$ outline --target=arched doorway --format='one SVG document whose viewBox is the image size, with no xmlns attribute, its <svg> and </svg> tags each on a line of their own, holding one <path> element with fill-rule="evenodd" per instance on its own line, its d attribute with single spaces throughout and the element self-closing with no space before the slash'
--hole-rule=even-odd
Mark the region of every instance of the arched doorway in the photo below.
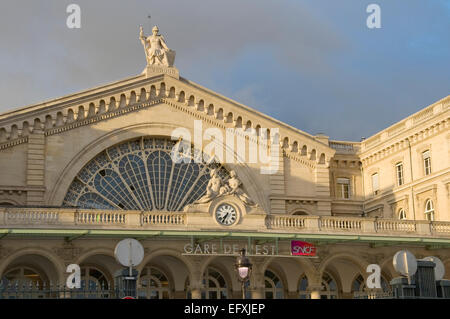
<svg viewBox="0 0 450 319">
<path fill-rule="evenodd" d="M 168 277 L 164 273 L 164 272 L 155 267 L 150 266 L 146 266 L 142 271 L 140 277 L 137 291 L 139 299 L 170 299 L 170 290 Z"/>
<path fill-rule="evenodd" d="M 284 286 L 279 276 L 274 273 L 274 272 L 270 270 L 266 270 L 264 274 L 265 288 L 265 298 L 268 299 L 283 299 L 284 297 Z"/>
<path fill-rule="evenodd" d="M 49 298 L 49 281 L 45 273 L 38 269 L 28 266 L 17 266 L 7 271 L 0 280 L 0 298 L 9 299 L 41 298 Z"/>
<path fill-rule="evenodd" d="M 320 295 L 321 299 L 337 299 L 339 295 L 338 294 L 338 287 L 337 283 L 335 279 L 332 275 L 327 272 L 324 272 L 322 276 L 321 288 Z"/>
<path fill-rule="evenodd" d="M 212 267 L 208 267 L 204 274 L 203 280 L 204 290 L 202 293 L 202 299 L 228 299 L 228 286 L 226 281 L 224 277 L 220 271 Z"/>
</svg>

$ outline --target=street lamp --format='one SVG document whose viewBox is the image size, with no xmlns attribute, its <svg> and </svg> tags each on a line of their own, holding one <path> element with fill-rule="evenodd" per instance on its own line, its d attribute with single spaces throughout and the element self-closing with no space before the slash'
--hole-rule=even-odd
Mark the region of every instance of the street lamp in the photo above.
<svg viewBox="0 0 450 319">
<path fill-rule="evenodd" d="M 249 279 L 251 274 L 252 266 L 249 259 L 245 256 L 246 251 L 245 249 L 241 249 L 240 251 L 240 255 L 237 259 L 235 266 L 238 276 L 239 281 L 242 283 L 242 299 L 245 299 L 245 283 L 250 280 Z"/>
</svg>

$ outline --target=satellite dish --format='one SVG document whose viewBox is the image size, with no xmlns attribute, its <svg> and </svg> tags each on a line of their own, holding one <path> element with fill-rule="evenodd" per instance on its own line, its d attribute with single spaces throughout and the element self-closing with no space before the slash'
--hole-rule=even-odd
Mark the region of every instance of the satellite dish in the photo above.
<svg viewBox="0 0 450 319">
<path fill-rule="evenodd" d="M 408 251 L 404 250 L 401 250 L 396 253 L 393 258 L 393 265 L 396 271 L 403 275 L 408 277 L 408 278 L 415 274 L 417 270 L 417 261 L 414 255 Z"/>
<path fill-rule="evenodd" d="M 124 239 L 117 244 L 114 251 L 114 254 L 117 261 L 124 266 L 129 267 L 135 266 L 139 265 L 142 261 L 144 256 L 144 251 L 143 247 L 137 240 L 133 239 Z"/>
<path fill-rule="evenodd" d="M 445 267 L 441 260 L 439 258 L 432 256 L 428 256 L 430 257 L 423 258 L 423 260 L 430 261 L 435 263 L 434 274 L 435 272 L 435 280 L 439 280 L 443 279 L 445 272 Z"/>
</svg>

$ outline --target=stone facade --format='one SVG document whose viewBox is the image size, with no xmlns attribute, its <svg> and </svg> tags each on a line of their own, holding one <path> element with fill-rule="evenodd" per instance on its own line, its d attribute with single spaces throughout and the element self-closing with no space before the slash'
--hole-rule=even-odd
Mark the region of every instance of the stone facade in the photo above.
<svg viewBox="0 0 450 319">
<path fill-rule="evenodd" d="M 182 298 L 213 297 L 221 292 L 228 297 L 240 297 L 240 285 L 234 272 L 234 256 L 186 256 L 182 248 L 191 241 L 227 242 L 241 246 L 251 243 L 276 245 L 279 253 L 289 255 L 289 244 L 291 239 L 303 239 L 317 244 L 318 258 L 286 258 L 267 255 L 251 257 L 254 264 L 250 290 L 253 297 L 313 298 L 322 297 L 349 298 L 364 289 L 365 269 L 370 262 L 380 264 L 385 282 L 397 276 L 392 266 L 392 257 L 399 249 L 408 249 L 420 257 L 432 255 L 441 258 L 449 271 L 450 219 L 450 166 L 449 96 L 361 142 L 334 141 L 323 135 L 313 136 L 220 95 L 182 77 L 175 67 L 149 66 L 141 75 L 43 103 L 0 114 L 0 278 L 18 269 L 37 273 L 43 281 L 65 283 L 65 266 L 77 262 L 88 276 L 113 286 L 113 273 L 120 268 L 113 256 L 114 245 L 123 237 L 139 237 L 145 248 L 145 259 L 138 270 L 163 274 L 163 286 L 153 289 L 159 297 Z M 83 168 L 100 153 L 123 142 L 136 140 L 143 145 L 146 137 L 156 137 L 168 140 L 176 128 L 183 127 L 194 137 L 199 121 L 202 126 L 201 134 L 211 128 L 225 135 L 228 129 L 253 128 L 260 134 L 265 129 L 278 129 L 278 135 L 272 137 L 279 154 L 270 160 L 276 170 L 271 174 L 262 174 L 260 169 L 268 163 L 250 162 L 251 144 L 258 137 L 238 132 L 232 137 L 234 147 L 245 146 L 245 160 L 239 159 L 235 148 L 230 152 L 233 160 L 222 163 L 227 172 L 234 170 L 242 183 L 242 191 L 257 204 L 253 209 L 235 195 L 224 195 L 204 204 L 193 205 L 179 211 L 155 210 L 92 210 L 61 207 L 69 188 Z M 220 225 L 214 211 L 221 203 L 228 203 L 236 209 L 237 222 L 228 226 Z M 225 282 L 214 289 L 203 284 L 204 276 Z M 203 152 L 214 155 L 204 140 Z"/>
</svg>

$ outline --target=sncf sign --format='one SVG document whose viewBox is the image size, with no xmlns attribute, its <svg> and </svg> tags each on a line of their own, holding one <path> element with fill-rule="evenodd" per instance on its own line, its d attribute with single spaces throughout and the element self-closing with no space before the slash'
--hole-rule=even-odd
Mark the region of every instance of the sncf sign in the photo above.
<svg viewBox="0 0 450 319">
<path fill-rule="evenodd" d="M 316 247 L 312 244 L 307 242 L 299 241 L 291 241 L 291 255 L 296 256 L 316 256 Z"/>
</svg>

